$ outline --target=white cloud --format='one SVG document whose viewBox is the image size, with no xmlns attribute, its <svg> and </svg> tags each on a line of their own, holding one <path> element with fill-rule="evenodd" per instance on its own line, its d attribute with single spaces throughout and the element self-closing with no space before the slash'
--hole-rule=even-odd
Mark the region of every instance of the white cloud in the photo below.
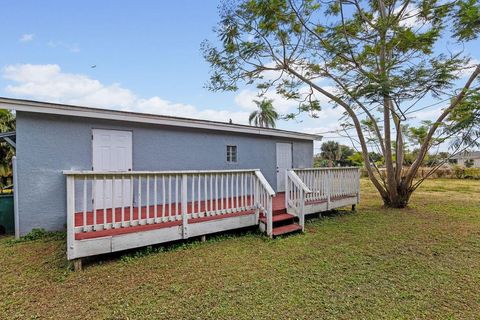
<svg viewBox="0 0 480 320">
<path fill-rule="evenodd" d="M 470 77 L 472 73 L 475 70 L 473 70 L 476 66 L 480 64 L 480 60 L 474 58 L 472 59 L 471 59 L 468 65 L 463 69 L 458 71 L 458 76 L 461 78 L 465 78 Z"/>
<path fill-rule="evenodd" d="M 237 94 L 234 99 L 235 103 L 242 108 L 248 111 L 256 110 L 257 107 L 253 100 L 263 100 L 258 96 L 258 92 L 250 89 L 244 89 Z M 267 92 L 264 96 L 265 98 L 274 100 L 273 105 L 277 111 L 282 114 L 286 113 L 294 107 L 299 104 L 295 101 L 286 99 L 274 92 Z"/>
<path fill-rule="evenodd" d="M 133 106 L 125 109 L 125 110 L 159 114 L 200 119 L 226 122 L 232 119 L 233 123 L 247 124 L 249 112 L 234 112 L 226 110 L 218 110 L 210 109 L 198 110 L 195 106 L 186 104 L 177 103 L 173 103 L 157 96 L 146 99 L 138 99 Z"/>
<path fill-rule="evenodd" d="M 60 41 L 50 41 L 46 44 L 49 46 L 53 48 L 62 48 L 69 51 L 73 53 L 76 53 L 80 52 L 80 48 L 78 44 L 79 43 L 67 43 Z"/>
<path fill-rule="evenodd" d="M 3 75 L 5 79 L 15 82 L 15 84 L 8 85 L 5 89 L 7 92 L 17 96 L 23 96 L 47 101 L 86 105 L 96 107 L 108 106 L 115 108 L 126 107 L 134 103 L 136 97 L 130 90 L 122 88 L 119 84 L 114 84 L 107 86 L 104 85 L 97 80 L 92 79 L 85 75 L 77 74 L 64 73 L 59 66 L 54 64 L 46 65 L 37 65 L 25 64 L 23 65 L 11 65 L 4 68 Z"/>
<path fill-rule="evenodd" d="M 19 38 L 19 42 L 29 42 L 33 41 L 35 35 L 33 34 L 24 34 Z"/>
<path fill-rule="evenodd" d="M 431 120 L 436 120 L 440 116 L 443 111 L 443 109 L 446 107 L 442 106 L 444 107 L 439 107 L 432 109 L 427 109 L 416 112 L 411 115 L 415 117 L 415 119 L 416 119 L 420 121 Z"/>
<path fill-rule="evenodd" d="M 200 109 L 194 105 L 172 102 L 158 96 L 148 97 L 140 97 L 130 90 L 117 83 L 111 84 L 105 84 L 84 74 L 67 73 L 62 71 L 60 66 L 56 64 L 37 65 L 31 64 L 22 64 L 20 65 L 8 65 L 3 70 L 3 77 L 10 82 L 5 88 L 6 92 L 14 96 L 44 101 L 139 112 L 201 119 L 228 122 L 231 118 L 234 123 L 247 124 L 249 113 L 257 107 L 251 100 L 258 99 L 256 91 L 250 90 L 241 90 L 234 99 L 235 103 L 241 108 L 234 110 Z M 339 108 L 334 109 L 329 106 L 327 98 L 320 97 L 322 108 L 316 119 L 310 119 L 306 116 L 306 122 L 317 122 L 337 124 L 343 110 Z M 274 99 L 274 105 L 280 113 L 285 113 L 295 111 L 298 105 L 295 101 L 287 100 L 274 92 L 266 94 L 268 98 Z M 289 122 L 285 122 L 280 126 L 296 130 Z M 332 92 L 334 87 L 323 87 Z"/>
<path fill-rule="evenodd" d="M 403 12 L 401 20 L 399 23 L 402 26 L 411 28 L 419 24 L 418 17 L 420 10 L 412 4 L 408 4 L 404 11 Z M 396 8 L 393 13 L 398 14 L 403 7 L 403 5 Z"/>
<path fill-rule="evenodd" d="M 298 107 L 298 101 L 293 100 L 289 100 L 285 98 L 279 94 L 273 91 L 268 91 L 264 96 L 265 98 L 273 100 L 273 105 L 277 111 L 281 114 L 285 114 L 293 110 Z M 251 111 L 256 110 L 256 105 L 252 100 L 259 100 L 263 99 L 258 96 L 259 92 L 249 89 L 243 89 L 235 96 L 234 100 L 237 105 L 246 110 Z M 329 99 L 324 96 L 320 94 L 314 94 L 315 98 L 319 101 L 322 108 L 329 104 Z M 322 88 L 330 92 L 334 92 L 336 87 L 328 86 L 323 86 Z M 304 87 L 299 90 L 301 95 L 305 95 L 309 92 L 307 87 Z M 317 114 L 320 116 L 324 112 L 323 110 Z"/>
<path fill-rule="evenodd" d="M 7 92 L 15 96 L 45 101 L 114 109 L 158 114 L 228 122 L 231 118 L 234 123 L 247 124 L 249 112 L 245 111 L 236 111 L 207 109 L 201 110 L 192 105 L 171 102 L 156 96 L 148 98 L 137 97 L 131 90 L 124 88 L 119 84 L 106 85 L 85 75 L 62 72 L 61 67 L 55 64 L 43 65 L 22 64 L 24 65 L 7 65 L 3 70 L 3 77 L 13 83 L 4 88 Z"/>
</svg>

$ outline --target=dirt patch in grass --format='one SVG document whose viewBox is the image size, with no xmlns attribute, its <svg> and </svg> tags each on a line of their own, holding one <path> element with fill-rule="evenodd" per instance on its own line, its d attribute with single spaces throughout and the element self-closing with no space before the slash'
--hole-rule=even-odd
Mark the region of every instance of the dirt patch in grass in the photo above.
<svg viewBox="0 0 480 320">
<path fill-rule="evenodd" d="M 426 182 L 413 197 L 410 207 L 404 210 L 385 209 L 368 181 L 362 180 L 361 204 L 356 213 L 345 212 L 308 220 L 305 234 L 270 240 L 255 233 L 216 238 L 205 243 L 196 242 L 159 249 L 142 250 L 120 255 L 95 259 L 80 273 L 71 272 L 65 258 L 65 242 L 57 237 L 16 243 L 7 238 L 0 238 L 0 318 L 11 319 L 39 318 L 72 319 L 96 318 L 115 319 L 161 318 L 182 319 L 322 318 L 326 319 L 379 318 L 474 319 L 480 314 L 480 181 L 434 180 Z"/>
</svg>

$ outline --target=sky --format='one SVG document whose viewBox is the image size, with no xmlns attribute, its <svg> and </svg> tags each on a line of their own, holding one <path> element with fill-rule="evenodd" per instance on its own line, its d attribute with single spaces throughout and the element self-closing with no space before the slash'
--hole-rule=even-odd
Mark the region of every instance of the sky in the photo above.
<svg viewBox="0 0 480 320">
<path fill-rule="evenodd" d="M 204 39 L 215 40 L 213 28 L 219 20 L 217 7 L 220 2 L 215 0 L 137 1 L 90 0 L 74 1 L 56 1 L 0 0 L 0 96 L 57 102 L 95 107 L 116 109 L 204 119 L 247 124 L 249 114 L 255 107 L 256 90 L 252 87 L 244 87 L 233 93 L 211 92 L 204 88 L 209 76 L 209 67 L 201 55 L 200 45 Z M 316 119 L 304 115 L 295 120 L 279 120 L 277 128 L 312 133 L 323 133 L 337 129 L 342 111 L 325 106 Z M 295 103 L 273 96 L 275 105 L 279 112 L 284 114 L 295 110 Z M 417 121 L 431 119 L 441 111 L 439 107 L 416 113 Z M 468 47 L 475 59 L 480 59 L 480 43 Z M 346 143 L 334 133 L 325 133 L 325 140 L 335 140 Z M 317 142 L 315 152 L 319 151 Z"/>
</svg>

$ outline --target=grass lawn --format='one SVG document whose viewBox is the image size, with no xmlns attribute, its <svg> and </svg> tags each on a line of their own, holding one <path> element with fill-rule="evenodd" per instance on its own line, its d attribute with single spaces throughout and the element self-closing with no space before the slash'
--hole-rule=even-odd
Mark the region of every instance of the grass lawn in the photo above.
<svg viewBox="0 0 480 320">
<path fill-rule="evenodd" d="M 326 217 L 309 220 L 306 226 L 307 233 L 271 240 L 252 232 L 245 235 L 214 238 L 206 243 L 194 242 L 185 245 L 100 258 L 87 265 L 83 272 L 71 272 L 65 259 L 65 241 L 57 237 L 16 243 L 7 238 L 0 239 L 0 319 L 46 318 L 169 319 L 244 319 L 261 318 L 266 319 L 305 318 L 342 319 L 415 318 L 438 319 L 478 319 L 480 315 L 480 181 L 434 180 L 426 182 L 413 197 L 410 208 L 402 210 L 388 210 L 381 207 L 380 200 L 368 181 L 363 180 L 361 205 L 355 214 L 348 211 Z"/>
</svg>

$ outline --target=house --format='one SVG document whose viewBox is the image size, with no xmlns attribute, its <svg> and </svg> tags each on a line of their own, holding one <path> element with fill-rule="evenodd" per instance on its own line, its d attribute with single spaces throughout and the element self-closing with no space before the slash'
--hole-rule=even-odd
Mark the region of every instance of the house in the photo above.
<svg viewBox="0 0 480 320">
<path fill-rule="evenodd" d="M 310 134 L 227 123 L 138 113 L 5 98 L 0 98 L 0 108 L 16 110 L 15 204 L 16 208 L 17 235 L 23 235 L 35 228 L 50 230 L 68 230 L 68 259 L 75 259 L 90 255 L 116 251 L 254 225 L 258 225 L 270 236 L 303 229 L 303 215 L 336 207 L 358 203 L 358 168 L 311 169 L 313 158 L 313 141 L 321 137 Z"/>
<path fill-rule="evenodd" d="M 480 151 L 476 151 L 472 152 L 466 152 L 460 153 L 452 157 L 453 163 L 458 165 L 462 167 L 467 167 L 480 168 Z"/>
</svg>

